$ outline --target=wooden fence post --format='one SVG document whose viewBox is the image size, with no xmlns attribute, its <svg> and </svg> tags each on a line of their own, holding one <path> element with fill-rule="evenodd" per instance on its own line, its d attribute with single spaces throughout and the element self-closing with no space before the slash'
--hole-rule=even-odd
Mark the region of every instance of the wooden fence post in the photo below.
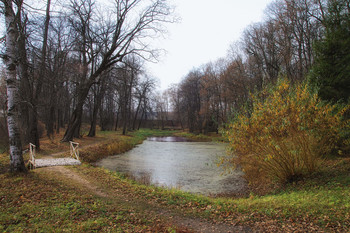
<svg viewBox="0 0 350 233">
<path fill-rule="evenodd" d="M 30 158 L 29 162 L 31 165 L 32 169 L 35 169 L 36 168 L 35 159 L 35 150 L 36 146 L 34 144 L 30 143 L 29 142 L 30 152 Z"/>
<path fill-rule="evenodd" d="M 79 143 L 74 142 L 70 141 L 70 153 L 72 158 L 76 158 L 79 162 L 80 161 L 79 156 L 79 151 L 78 149 Z"/>
</svg>

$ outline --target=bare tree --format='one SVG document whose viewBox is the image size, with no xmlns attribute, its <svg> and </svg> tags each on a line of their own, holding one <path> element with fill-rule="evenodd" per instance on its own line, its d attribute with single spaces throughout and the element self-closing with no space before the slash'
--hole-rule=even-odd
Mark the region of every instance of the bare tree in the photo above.
<svg viewBox="0 0 350 233">
<path fill-rule="evenodd" d="M 203 75 L 198 69 L 190 72 L 188 74 L 185 78 L 181 83 L 180 88 L 180 95 L 182 95 L 181 107 L 181 111 L 185 114 L 187 122 L 187 126 L 190 132 L 195 132 L 197 133 L 202 131 L 202 117 L 200 116 L 201 104 L 201 98 L 200 94 L 201 86 L 201 79 Z"/>
<path fill-rule="evenodd" d="M 102 103 L 103 98 L 105 93 L 106 85 L 106 79 L 101 79 L 101 83 L 98 85 L 96 85 L 93 91 L 93 99 L 94 97 L 93 103 L 93 107 L 91 123 L 90 128 L 88 135 L 90 137 L 95 137 L 96 133 L 97 120 L 98 112 L 100 111 L 100 107 Z"/>
<path fill-rule="evenodd" d="M 22 75 L 21 79 L 23 84 L 22 88 L 25 89 L 26 96 L 27 100 L 23 101 L 27 106 L 23 110 L 28 114 L 27 131 L 28 142 L 35 144 L 37 149 L 40 150 L 40 145 L 38 127 L 38 106 L 39 100 L 41 93 L 43 84 L 44 76 L 47 75 L 46 68 L 46 62 L 47 44 L 49 27 L 50 17 L 50 10 L 51 0 L 47 0 L 46 12 L 44 25 L 43 36 L 42 35 L 43 40 L 41 50 L 40 58 L 40 62 L 36 82 L 34 82 L 34 79 L 30 80 L 28 72 L 28 66 L 26 50 L 25 46 L 26 42 L 25 40 L 26 36 L 22 35 L 20 38 L 20 46 L 22 65 L 21 71 Z M 22 25 L 22 32 L 23 34 L 25 25 Z"/>
<path fill-rule="evenodd" d="M 170 103 L 177 119 L 179 122 L 182 130 L 184 130 L 184 118 L 182 108 L 182 96 L 180 92 L 180 88 L 178 84 L 173 84 L 168 90 L 168 91 L 170 98 Z"/>
<path fill-rule="evenodd" d="M 0 146 L 5 146 L 3 147 L 7 148 L 8 142 L 8 135 L 6 114 L 7 112 L 7 98 L 6 91 L 5 74 L 5 70 L 2 70 L 1 68 L 0 73 Z"/>
<path fill-rule="evenodd" d="M 19 128 L 18 112 L 19 102 L 18 95 L 19 81 L 18 83 L 19 78 L 17 75 L 17 53 L 18 45 L 17 43 L 19 34 L 18 30 L 18 26 L 16 20 L 16 14 L 14 10 L 13 5 L 11 0 L 1 0 L 4 10 L 6 29 L 6 50 L 3 59 L 6 66 L 6 76 L 7 98 L 7 116 L 8 128 L 10 151 L 10 170 L 14 172 L 23 172 L 27 170 L 24 163 L 22 152 L 22 146 Z M 22 6 L 22 2 L 18 2 L 16 7 L 19 12 Z"/>
<path fill-rule="evenodd" d="M 101 73 L 120 61 L 121 63 L 125 57 L 130 54 L 136 54 L 144 58 L 153 57 L 155 51 L 150 49 L 148 45 L 144 43 L 143 39 L 155 36 L 164 31 L 161 23 L 173 21 L 169 17 L 172 11 L 167 2 L 163 0 L 149 1 L 149 5 L 144 5 L 146 2 L 139 0 L 116 0 L 114 10 L 111 14 L 111 21 L 99 21 L 105 24 L 98 27 L 93 25 L 91 18 L 93 15 L 93 3 L 90 1 L 72 1 L 72 10 L 79 18 L 81 42 L 83 47 L 81 53 L 83 57 L 82 70 L 83 81 L 79 84 L 77 96 L 77 102 L 64 136 L 63 141 L 67 141 L 72 140 L 74 136 L 79 138 L 79 133 L 81 122 L 83 107 L 86 98 L 92 85 L 102 78 Z M 102 40 L 105 47 L 101 48 L 100 57 L 96 58 L 97 54 L 93 45 L 97 42 L 87 43 L 93 39 L 92 36 L 99 34 L 93 31 L 99 28 L 105 28 L 107 27 L 111 29 L 108 33 Z"/>
<path fill-rule="evenodd" d="M 149 99 L 149 96 L 152 90 L 154 89 L 155 85 L 155 80 L 147 76 L 144 77 L 144 78 L 135 89 L 135 95 L 134 95 L 137 102 L 137 105 L 132 126 L 132 129 L 135 130 L 136 128 L 136 124 L 137 118 L 141 122 L 147 108 L 146 103 Z M 140 117 L 140 113 L 141 111 L 141 115 Z"/>
<path fill-rule="evenodd" d="M 70 115 L 70 108 L 74 92 L 75 78 L 80 73 L 76 61 L 71 53 L 73 44 L 72 41 L 73 36 L 71 35 L 68 22 L 63 16 L 58 16 L 50 20 L 50 33 L 49 33 L 46 59 L 45 76 L 39 76 L 43 78 L 42 83 L 43 84 L 40 98 L 39 107 L 42 106 L 39 110 L 42 116 L 41 120 L 45 121 L 47 137 L 51 137 L 54 135 L 56 126 L 56 134 L 63 127 Z"/>
</svg>

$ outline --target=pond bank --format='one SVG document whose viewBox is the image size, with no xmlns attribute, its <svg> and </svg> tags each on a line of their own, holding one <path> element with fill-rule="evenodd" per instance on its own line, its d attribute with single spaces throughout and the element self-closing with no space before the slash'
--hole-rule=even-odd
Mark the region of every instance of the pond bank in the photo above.
<svg viewBox="0 0 350 233">
<path fill-rule="evenodd" d="M 224 172 L 223 168 L 217 166 L 220 157 L 225 155 L 226 151 L 226 144 L 222 143 L 206 142 L 194 142 L 182 137 L 148 137 L 142 144 L 138 145 L 133 149 L 123 154 L 110 156 L 99 161 L 95 164 L 113 171 L 120 172 L 141 182 L 169 188 L 173 187 L 188 192 L 212 196 L 222 196 L 226 195 L 235 196 L 241 196 L 247 193 L 247 184 L 244 179 L 242 171 L 236 170 L 228 174 Z"/>
<path fill-rule="evenodd" d="M 106 134 L 106 140 L 100 143 L 84 148 L 80 150 L 81 159 L 86 162 L 93 163 L 98 161 L 109 156 L 114 155 L 120 154 L 128 151 L 132 149 L 137 145 L 142 143 L 146 139 L 149 137 L 161 137 L 174 136 L 184 138 L 193 141 L 200 142 L 219 141 L 222 139 L 217 135 L 213 136 L 201 135 L 196 135 L 188 133 L 182 131 L 166 130 L 158 130 L 140 129 L 139 131 L 135 131 L 126 136 L 120 135 L 115 138 L 116 132 L 111 131 L 103 133 Z M 112 135 L 109 137 L 107 136 Z"/>
<path fill-rule="evenodd" d="M 350 180 L 349 176 L 350 164 L 350 158 L 341 158 L 329 161 L 323 165 L 322 171 L 305 181 L 286 187 L 282 190 L 277 190 L 272 194 L 264 196 L 256 196 L 252 193 L 249 198 L 211 198 L 178 191 L 143 185 L 101 168 L 94 167 L 86 163 L 81 166 L 73 167 L 66 167 L 61 171 L 56 171 L 51 168 L 41 168 L 22 175 L 12 175 L 5 170 L 9 163 L 8 155 L 2 154 L 0 158 L 0 210 L 0 232 L 35 232 L 39 231 L 52 232 L 61 232 L 65 231 L 76 232 L 96 231 L 105 232 L 191 232 L 195 231 L 205 232 L 203 228 L 212 229 L 216 232 L 248 232 L 350 232 Z M 111 134 L 104 135 L 108 141 L 115 136 Z M 80 145 L 88 146 L 83 138 Z M 45 143 L 41 150 L 46 150 Z M 230 230 L 216 230 L 225 228 Z"/>
</svg>

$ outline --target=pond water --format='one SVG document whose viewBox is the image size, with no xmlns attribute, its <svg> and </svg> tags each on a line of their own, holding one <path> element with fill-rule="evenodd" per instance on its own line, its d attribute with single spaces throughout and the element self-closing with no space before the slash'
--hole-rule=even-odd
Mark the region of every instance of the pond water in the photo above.
<svg viewBox="0 0 350 233">
<path fill-rule="evenodd" d="M 244 192 L 246 184 L 242 176 L 242 171 L 235 171 L 230 174 L 223 174 L 223 169 L 217 166 L 218 157 L 224 154 L 226 145 L 222 143 L 204 142 L 187 142 L 186 138 L 172 137 L 153 137 L 148 139 L 130 151 L 123 154 L 108 157 L 98 162 L 97 165 L 104 167 L 112 171 L 117 171 L 121 173 L 130 174 L 138 180 L 143 180 L 147 179 L 150 183 L 158 186 L 162 186 L 178 188 L 184 191 L 208 195 L 233 195 Z"/>
</svg>

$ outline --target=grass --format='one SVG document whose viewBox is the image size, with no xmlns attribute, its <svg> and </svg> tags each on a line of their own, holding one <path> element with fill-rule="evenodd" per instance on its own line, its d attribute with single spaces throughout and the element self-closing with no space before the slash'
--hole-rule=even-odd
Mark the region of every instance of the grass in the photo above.
<svg viewBox="0 0 350 233">
<path fill-rule="evenodd" d="M 190 140 L 195 141 L 207 142 L 210 141 L 222 141 L 224 140 L 222 136 L 219 134 L 214 133 L 206 135 L 204 134 L 194 134 L 187 132 L 181 131 L 175 133 L 176 136 L 189 138 Z"/>
<path fill-rule="evenodd" d="M 144 140 L 141 139 L 136 137 L 124 136 L 120 136 L 117 138 L 109 139 L 103 142 L 90 146 L 86 148 L 82 148 L 80 151 L 80 157 L 83 161 L 92 163 L 97 161 L 105 157 L 112 155 L 123 153 L 131 149 Z"/>
<path fill-rule="evenodd" d="M 121 135 L 118 133 L 110 131 L 99 132 L 97 136 L 101 138 L 105 138 L 104 142 L 91 146 L 87 148 L 83 148 L 80 152 L 80 156 L 83 161 L 92 163 L 97 161 L 107 156 L 119 154 L 123 153 L 133 148 L 138 144 L 142 143 L 147 137 L 156 136 L 167 136 L 172 135 L 178 131 L 141 129 L 142 130 L 132 132 L 128 135 Z"/>
<path fill-rule="evenodd" d="M 217 136 L 216 137 L 212 137 L 205 135 L 196 135 L 180 131 L 172 130 L 159 130 L 143 129 L 139 129 L 141 130 L 131 132 L 127 135 L 121 135 L 112 131 L 104 131 L 98 133 L 97 137 L 101 138 L 105 138 L 104 142 L 99 143 L 95 145 L 84 148 L 80 150 L 80 156 L 83 161 L 91 163 L 95 162 L 107 156 L 119 154 L 123 153 L 133 148 L 138 144 L 142 143 L 147 137 L 175 136 L 186 137 L 194 141 L 206 141 L 219 140 Z"/>
<path fill-rule="evenodd" d="M 85 165 L 67 168 L 72 172 L 87 180 L 108 195 L 104 197 L 99 196 L 81 184 L 75 183 L 48 169 L 38 169 L 23 175 L 13 175 L 5 171 L 8 165 L 8 155 L 2 153 L 0 160 L 0 232 L 62 232 L 66 231 L 79 232 L 93 231 L 110 232 L 138 232 L 142 231 L 185 232 L 187 230 L 169 221 L 169 217 L 180 216 L 192 219 L 199 218 L 206 219 L 211 222 L 220 222 L 248 226 L 257 231 L 335 231 L 346 232 L 350 231 L 350 158 L 339 158 L 325 161 L 321 171 L 297 183 L 291 184 L 264 196 L 259 196 L 252 193 L 249 197 L 236 199 L 228 198 L 213 198 L 186 193 L 175 189 L 167 189 L 139 184 L 116 173 L 84 163 Z M 91 151 L 95 146 L 97 151 L 101 152 L 99 146 L 108 148 L 109 144 L 103 140 L 115 141 L 115 145 L 124 145 L 123 142 L 134 146 L 148 136 L 166 136 L 177 132 L 169 132 L 142 130 L 125 136 L 111 132 L 99 132 L 97 139 L 100 143 L 84 148 Z M 85 146 L 94 142 L 88 138 L 79 141 Z M 158 212 L 169 214 L 162 218 Z M 44 151 L 46 144 L 42 143 Z M 49 147 L 53 152 L 55 147 Z"/>
<path fill-rule="evenodd" d="M 108 177 L 115 182 L 108 181 L 105 185 L 111 186 L 114 182 L 124 187 L 123 192 L 129 195 L 139 196 L 148 201 L 157 203 L 168 208 L 176 209 L 190 216 L 199 216 L 216 221 L 254 226 L 260 229 L 268 229 L 265 227 L 271 227 L 279 230 L 283 229 L 287 231 L 302 230 L 306 230 L 310 231 L 315 230 L 348 231 L 350 224 L 350 185 L 349 178 L 344 175 L 344 178 L 335 177 L 329 176 L 333 169 L 339 169 L 339 167 L 334 167 L 330 170 L 326 169 L 321 173 L 316 175 L 303 183 L 295 184 L 288 187 L 273 194 L 262 196 L 255 196 L 251 193 L 250 197 L 237 199 L 223 198 L 211 198 L 203 196 L 190 194 L 174 189 L 165 189 L 157 187 L 141 185 L 134 181 L 126 179 L 118 174 L 101 169 L 92 171 L 88 168 L 83 172 L 91 176 Z M 342 167 L 344 172 L 350 168 L 350 160 L 344 159 L 337 161 L 343 163 Z M 315 185 L 319 180 L 329 180 L 319 185 Z M 344 173 L 338 170 L 339 175 Z"/>
<path fill-rule="evenodd" d="M 24 176 L 14 176 L 7 174 L 1 174 L 2 184 L 0 188 L 1 207 L 3 211 L 0 212 L 0 232 L 7 232 L 86 232 L 105 231 L 126 232 L 150 231 L 161 230 L 169 226 L 154 226 L 152 217 L 145 216 L 141 213 L 137 213 L 132 210 L 129 205 L 122 205 L 120 202 L 116 203 L 111 203 L 69 185 L 61 182 L 55 177 L 45 172 L 32 172 Z M 14 191 L 8 192 L 10 190 Z"/>
<path fill-rule="evenodd" d="M 157 198 L 162 202 L 175 207 L 183 209 L 190 209 L 199 214 L 203 214 L 210 218 L 219 219 L 226 221 L 237 222 L 249 224 L 258 223 L 262 225 L 269 222 L 280 228 L 284 226 L 288 229 L 293 229 L 292 227 L 304 229 L 309 229 L 310 225 L 318 229 L 328 229 L 344 231 L 350 230 L 350 178 L 347 172 L 350 170 L 350 159 L 344 160 L 342 159 L 337 162 L 344 164 L 340 166 L 326 169 L 303 183 L 291 185 L 284 190 L 281 190 L 273 194 L 262 196 L 255 196 L 252 194 L 247 198 L 234 199 L 222 198 L 216 198 L 216 199 L 184 193 L 174 190 L 170 191 L 166 190 L 152 188 L 148 191 L 146 187 L 141 187 L 140 193 L 148 193 L 148 198 Z M 317 184 L 319 180 L 328 181 Z"/>
<path fill-rule="evenodd" d="M 148 129 L 140 129 L 140 130 L 129 133 L 134 137 L 137 137 L 145 139 L 145 138 L 150 137 L 156 137 L 167 136 L 171 136 L 176 135 L 176 134 L 181 131 L 173 130 L 164 130 L 152 129 L 154 130 Z"/>
</svg>

